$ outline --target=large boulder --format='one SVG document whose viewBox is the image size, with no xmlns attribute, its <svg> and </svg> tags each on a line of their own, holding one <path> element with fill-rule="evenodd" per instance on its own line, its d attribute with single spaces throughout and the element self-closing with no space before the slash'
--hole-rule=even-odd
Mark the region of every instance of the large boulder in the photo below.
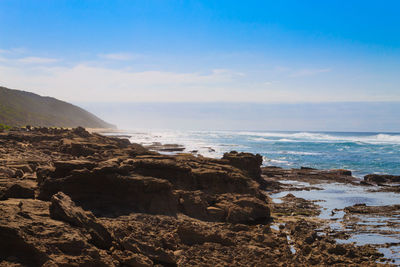
<svg viewBox="0 0 400 267">
<path fill-rule="evenodd" d="M 99 223 L 91 212 L 86 212 L 81 208 L 76 206 L 70 197 L 61 192 L 60 192 L 52 196 L 51 200 L 50 211 L 50 216 L 52 219 L 64 221 L 74 226 L 83 228 L 87 230 L 91 237 L 90 241 L 98 247 L 105 249 L 107 249 L 111 246 L 112 238 L 109 232 Z"/>
<path fill-rule="evenodd" d="M 242 153 L 239 153 L 235 151 L 230 151 L 232 152 L 226 153 L 223 155 L 223 159 L 228 160 L 229 164 L 238 168 L 248 173 L 248 175 L 254 178 L 255 179 L 259 179 L 261 175 L 261 169 L 260 167 L 263 161 L 263 157 L 259 154 L 253 155 L 255 154 L 240 152 Z"/>
</svg>

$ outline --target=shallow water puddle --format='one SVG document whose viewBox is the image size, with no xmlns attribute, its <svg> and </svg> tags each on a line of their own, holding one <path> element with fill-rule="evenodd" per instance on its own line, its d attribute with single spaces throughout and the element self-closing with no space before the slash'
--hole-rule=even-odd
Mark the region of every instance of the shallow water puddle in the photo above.
<svg viewBox="0 0 400 267">
<path fill-rule="evenodd" d="M 389 192 L 369 192 L 370 187 L 364 187 L 335 183 L 317 184 L 323 190 L 295 191 L 285 191 L 270 195 L 274 203 L 282 203 L 281 198 L 290 193 L 296 197 L 314 201 L 321 207 L 321 212 L 319 218 L 332 221 L 329 225 L 332 231 L 343 232 L 350 236 L 346 239 L 337 239 L 338 243 L 354 243 L 358 245 L 372 244 L 377 246 L 379 251 L 384 254 L 386 258 L 392 259 L 396 264 L 400 263 L 400 214 L 391 214 L 390 216 L 365 214 L 347 214 L 342 210 L 346 207 L 358 204 L 365 204 L 369 206 L 383 206 L 400 204 L 400 194 Z M 304 187 L 311 186 L 307 183 L 294 181 L 280 181 L 283 183 L 291 184 L 300 187 Z"/>
</svg>

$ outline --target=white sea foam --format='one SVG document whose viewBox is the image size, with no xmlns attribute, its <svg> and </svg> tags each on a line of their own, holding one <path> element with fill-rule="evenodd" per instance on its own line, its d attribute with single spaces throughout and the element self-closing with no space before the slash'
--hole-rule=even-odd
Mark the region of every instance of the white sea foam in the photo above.
<svg viewBox="0 0 400 267">
<path fill-rule="evenodd" d="M 400 135 L 390 134 L 384 134 L 382 133 L 370 135 L 344 135 L 336 134 L 316 133 L 306 132 L 290 133 L 268 132 L 250 132 L 237 132 L 237 135 L 250 136 L 251 140 L 269 142 L 273 141 L 286 142 L 328 142 L 351 142 L 360 144 L 364 143 L 373 144 L 400 144 Z"/>
<path fill-rule="evenodd" d="M 323 153 L 312 152 L 296 151 L 278 151 L 282 154 L 298 155 L 320 155 Z"/>
</svg>

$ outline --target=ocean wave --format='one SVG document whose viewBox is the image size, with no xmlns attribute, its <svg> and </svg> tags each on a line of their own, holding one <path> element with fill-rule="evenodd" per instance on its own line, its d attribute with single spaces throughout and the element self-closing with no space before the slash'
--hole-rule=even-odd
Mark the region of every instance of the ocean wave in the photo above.
<svg viewBox="0 0 400 267">
<path fill-rule="evenodd" d="M 279 151 L 278 153 L 282 154 L 297 155 L 320 155 L 323 153 L 312 152 L 296 151 Z"/>
<path fill-rule="evenodd" d="M 263 151 L 263 153 L 267 154 L 271 154 L 288 155 L 323 155 L 323 153 L 317 152 L 298 151 L 290 151 L 278 150 L 276 151 Z"/>
<path fill-rule="evenodd" d="M 348 142 L 360 144 L 366 143 L 371 144 L 400 144 L 400 135 L 392 134 L 387 134 L 379 133 L 371 135 L 350 135 L 346 136 L 338 134 L 315 133 L 307 132 L 288 133 L 270 132 L 237 132 L 238 135 L 246 136 L 250 136 L 252 141 L 265 142 L 269 142 L 273 141 L 278 142 L 340 142 Z"/>
<path fill-rule="evenodd" d="M 266 162 L 274 164 L 278 164 L 280 165 L 281 164 L 286 165 L 288 166 L 292 164 L 290 163 L 289 162 L 284 160 L 271 159 L 267 159 L 263 161 Z"/>
</svg>

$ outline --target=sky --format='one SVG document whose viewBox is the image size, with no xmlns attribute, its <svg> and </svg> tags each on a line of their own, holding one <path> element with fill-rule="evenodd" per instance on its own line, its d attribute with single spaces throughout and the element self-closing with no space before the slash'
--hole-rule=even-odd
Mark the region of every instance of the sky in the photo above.
<svg viewBox="0 0 400 267">
<path fill-rule="evenodd" d="M 0 82 L 5 86 L 22 89 L 71 101 L 159 102 L 212 101 L 284 102 L 359 101 L 400 101 L 400 28 L 400 1 L 189 1 L 131 1 L 21 0 L 1 0 L 0 5 Z"/>
<path fill-rule="evenodd" d="M 343 1 L 339 0 L 331 1 L 238 1 L 234 0 L 200 1 L 148 0 L 144 1 L 124 0 L 109 1 L 101 0 L 86 1 L 76 0 L 0 0 L 0 84 L 6 87 L 25 90 L 75 103 L 191 102 L 300 103 L 353 102 L 400 102 L 400 1 Z"/>
</svg>

